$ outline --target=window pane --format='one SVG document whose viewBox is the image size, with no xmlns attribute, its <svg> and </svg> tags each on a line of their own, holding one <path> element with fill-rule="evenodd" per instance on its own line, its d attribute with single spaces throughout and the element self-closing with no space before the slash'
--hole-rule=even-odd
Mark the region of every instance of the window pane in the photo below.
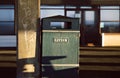
<svg viewBox="0 0 120 78">
<path fill-rule="evenodd" d="M 102 33 L 103 32 L 119 32 L 120 28 L 119 30 L 120 26 L 119 28 L 119 22 L 101 22 Z"/>
<path fill-rule="evenodd" d="M 119 10 L 101 10 L 101 21 L 119 21 Z"/>
<path fill-rule="evenodd" d="M 63 15 L 64 17 L 64 10 L 55 10 L 57 9 L 53 10 L 43 10 L 42 8 L 41 13 L 41 18 L 50 17 L 50 16 Z"/>
<path fill-rule="evenodd" d="M 16 36 L 13 36 L 9 35 L 11 36 L 0 36 L 0 47 L 17 47 L 16 42 L 17 38 L 16 40 Z"/>
<path fill-rule="evenodd" d="M 94 15 L 94 11 L 85 11 L 85 24 L 88 25 L 94 25 L 95 18 Z"/>
<path fill-rule="evenodd" d="M 74 19 L 75 15 L 75 11 L 67 11 L 67 17 L 73 17 Z"/>
<path fill-rule="evenodd" d="M 76 12 L 74 11 L 67 11 L 67 17 L 79 18 L 79 25 L 81 22 L 81 11 Z"/>
<path fill-rule="evenodd" d="M 0 35 L 12 35 L 16 33 L 13 31 L 15 31 L 14 28 L 14 5 L 0 5 Z"/>
<path fill-rule="evenodd" d="M 14 21 L 14 9 L 0 9 L 0 21 Z"/>
<path fill-rule="evenodd" d="M 14 34 L 14 22 L 2 22 L 4 21 L 0 22 L 0 35 L 9 35 Z"/>
</svg>

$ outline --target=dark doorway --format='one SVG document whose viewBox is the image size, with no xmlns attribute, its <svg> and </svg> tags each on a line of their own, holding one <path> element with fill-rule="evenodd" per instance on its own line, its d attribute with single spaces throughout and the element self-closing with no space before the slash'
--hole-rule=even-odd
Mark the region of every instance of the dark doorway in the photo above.
<svg viewBox="0 0 120 78">
<path fill-rule="evenodd" d="M 84 47 L 91 46 L 101 46 L 101 39 L 100 28 L 99 23 L 100 19 L 100 15 L 98 7 L 90 7 L 92 6 L 88 7 L 80 8 L 80 7 L 75 9 L 71 8 L 73 9 L 66 9 L 66 13 L 65 11 L 66 16 L 75 18 L 79 18 L 80 30 L 80 46 L 86 46 Z"/>
<path fill-rule="evenodd" d="M 81 33 L 81 38 L 80 36 L 81 40 L 80 38 L 81 42 L 80 40 L 81 44 L 80 42 L 81 46 L 100 46 L 101 44 L 101 38 L 99 30 L 99 12 L 95 10 L 83 10 L 82 13 L 82 17 L 80 29 Z"/>
</svg>

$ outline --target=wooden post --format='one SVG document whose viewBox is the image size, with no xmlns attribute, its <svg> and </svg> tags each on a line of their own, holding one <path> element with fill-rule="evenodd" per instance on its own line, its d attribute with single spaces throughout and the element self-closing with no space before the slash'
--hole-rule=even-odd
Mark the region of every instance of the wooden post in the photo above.
<svg viewBox="0 0 120 78">
<path fill-rule="evenodd" d="M 36 30 L 39 28 L 39 24 L 40 20 L 39 22 L 40 12 L 39 14 L 40 10 L 40 0 L 16 0 L 16 9 L 17 7 L 16 12 L 17 10 L 16 14 L 17 22 L 15 22 L 18 30 L 17 35 L 18 44 L 17 49 L 17 57 L 18 55 L 17 60 L 17 78 L 38 78 L 39 76 L 39 65 L 40 67 L 39 62 L 39 55 L 38 55 L 39 53 L 38 48 L 41 48 L 39 47 L 38 47 L 38 43 L 40 43 L 39 39 L 36 39 L 41 36 L 36 34 L 40 33 Z"/>
</svg>

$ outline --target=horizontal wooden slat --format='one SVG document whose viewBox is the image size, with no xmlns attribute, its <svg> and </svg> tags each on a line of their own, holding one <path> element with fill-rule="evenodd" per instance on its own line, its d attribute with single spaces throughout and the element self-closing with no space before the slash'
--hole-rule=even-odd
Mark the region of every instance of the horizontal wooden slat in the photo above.
<svg viewBox="0 0 120 78">
<path fill-rule="evenodd" d="M 120 47 L 80 47 L 80 51 L 111 51 L 109 52 L 114 51 L 119 51 L 120 53 Z"/>
<path fill-rule="evenodd" d="M 80 65 L 84 65 L 95 66 L 99 65 L 100 66 L 120 66 L 120 63 L 98 63 L 86 62 L 81 62 Z"/>
<path fill-rule="evenodd" d="M 93 70 L 106 71 L 120 71 L 120 66 L 94 66 L 84 65 L 80 65 L 80 68 L 78 69 L 83 70 Z"/>
<path fill-rule="evenodd" d="M 107 71 L 120 71 L 120 65 L 119 67 L 120 61 L 120 57 L 119 59 L 120 53 L 118 47 L 117 49 L 113 48 L 111 52 L 108 47 L 108 50 L 106 47 L 104 51 L 104 48 L 103 48 L 98 51 L 99 48 L 96 49 L 95 47 L 94 50 L 92 50 L 93 48 L 85 50 L 85 47 L 84 50 L 80 50 L 80 55 L 83 57 L 80 57 L 80 66 L 80 70 L 92 70 Z M 11 63 L 11 61 L 15 62 L 16 60 L 16 55 L 14 56 L 5 56 L 1 57 L 0 55 L 0 61 L 6 61 L 4 62 L 0 62 L 0 67 L 16 67 L 16 63 Z M 10 54 L 11 55 L 16 54 L 16 51 L 14 50 L 10 51 L 12 50 L 2 50 L 1 49 L 0 54 L 5 54 L 3 55 L 7 54 L 6 55 Z M 117 57 L 111 58 L 113 57 L 111 56 L 119 56 Z M 109 63 L 112 64 L 114 65 L 112 66 L 110 66 Z M 102 57 L 105 56 L 110 56 L 109 58 L 107 57 Z M 90 56 L 91 57 L 86 57 L 86 56 Z M 82 66 L 81 63 L 82 63 L 83 63 Z M 85 63 L 85 65 L 83 64 Z M 117 65 L 118 63 L 118 67 Z"/>
<path fill-rule="evenodd" d="M 11 63 L 7 62 L 9 63 L 0 63 L 0 67 L 17 67 L 16 63 Z"/>
<path fill-rule="evenodd" d="M 80 63 L 80 70 L 88 70 L 92 71 L 90 70 L 97 71 L 120 71 L 120 48 L 116 47 L 110 47 L 112 48 L 108 47 L 100 47 L 102 48 L 98 47 L 82 47 L 80 50 L 80 59 L 79 57 Z"/>
<path fill-rule="evenodd" d="M 16 54 L 16 51 L 15 50 L 9 51 L 11 50 L 0 50 L 0 54 Z"/>
<path fill-rule="evenodd" d="M 120 58 L 80 58 L 80 62 L 85 62 L 98 63 L 120 63 Z"/>
<path fill-rule="evenodd" d="M 97 55 L 101 56 L 99 55 L 104 56 L 102 55 L 106 56 L 104 55 L 108 56 L 112 56 L 117 55 L 115 56 L 120 56 L 120 52 L 112 51 L 106 51 L 102 52 L 94 51 L 82 51 L 81 50 L 80 55 Z"/>
<path fill-rule="evenodd" d="M 16 50 L 9 50 L 7 49 L 8 50 L 4 49 L 1 50 L 0 48 L 0 67 L 17 67 L 16 62 L 16 53 L 17 55 Z"/>
<path fill-rule="evenodd" d="M 16 56 L 0 56 L 0 61 L 16 61 Z"/>
</svg>

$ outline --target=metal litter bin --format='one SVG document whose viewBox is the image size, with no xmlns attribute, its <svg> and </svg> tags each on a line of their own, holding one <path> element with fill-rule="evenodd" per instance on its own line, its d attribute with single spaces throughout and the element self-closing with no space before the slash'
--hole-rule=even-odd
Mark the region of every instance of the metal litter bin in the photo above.
<svg viewBox="0 0 120 78">
<path fill-rule="evenodd" d="M 42 21 L 42 28 L 43 26 L 42 35 L 42 78 L 80 78 L 78 77 L 79 59 L 79 33 L 80 35 L 79 28 L 79 19 L 75 18 L 70 18 L 62 16 L 53 16 L 55 17 L 51 17 L 43 18 Z"/>
</svg>

